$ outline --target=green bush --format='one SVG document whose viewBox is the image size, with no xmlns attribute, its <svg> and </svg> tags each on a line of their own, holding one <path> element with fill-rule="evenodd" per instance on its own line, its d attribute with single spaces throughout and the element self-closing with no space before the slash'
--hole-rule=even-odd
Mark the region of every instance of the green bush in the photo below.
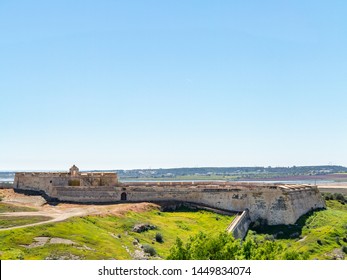
<svg viewBox="0 0 347 280">
<path fill-rule="evenodd" d="M 151 256 L 157 255 L 156 254 L 156 252 L 154 248 L 148 244 L 144 244 L 146 245 L 143 245 L 143 251 Z"/>
<path fill-rule="evenodd" d="M 334 193 L 334 199 L 341 202 L 345 202 L 345 196 L 344 198 L 343 194 L 339 193 Z"/>
<path fill-rule="evenodd" d="M 163 242 L 163 237 L 161 233 L 158 232 L 157 234 L 156 232 L 155 239 L 158 243 L 163 243 L 164 241 Z"/>
<path fill-rule="evenodd" d="M 335 194 L 329 193 L 324 193 L 323 196 L 325 200 L 335 200 L 341 202 L 343 204 L 345 204 L 347 201 L 347 199 L 343 194 L 339 193 L 333 193 Z"/>
<path fill-rule="evenodd" d="M 255 238 L 247 238 L 246 241 L 236 240 L 229 234 L 222 232 L 214 236 L 209 236 L 201 232 L 198 234 L 190 238 L 186 244 L 183 243 L 181 239 L 177 238 L 174 246 L 170 249 L 170 253 L 167 259 L 180 260 L 258 260 L 290 259 L 305 259 L 308 257 L 301 253 L 294 252 L 273 241 L 265 240 L 259 240 Z"/>
</svg>

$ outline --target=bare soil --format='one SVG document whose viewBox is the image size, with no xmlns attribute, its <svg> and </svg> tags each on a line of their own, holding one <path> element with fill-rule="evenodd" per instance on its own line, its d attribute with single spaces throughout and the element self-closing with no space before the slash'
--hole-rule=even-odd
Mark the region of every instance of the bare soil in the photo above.
<svg viewBox="0 0 347 280">
<path fill-rule="evenodd" d="M 151 203 L 114 204 L 110 205 L 89 205 L 71 204 L 61 203 L 57 205 L 50 205 L 40 196 L 30 196 L 16 193 L 12 190 L 6 189 L 0 189 L 0 197 L 2 197 L 2 202 L 14 205 L 15 206 L 25 206 L 37 209 L 35 212 L 19 212 L 3 213 L 2 216 L 47 216 L 53 218 L 47 221 L 26 225 L 3 229 L 1 230 L 6 230 L 44 224 L 53 222 L 57 222 L 65 220 L 71 217 L 80 217 L 90 215 L 98 215 L 103 216 L 110 215 L 123 216 L 127 211 L 144 212 L 152 209 L 159 208 L 159 206 Z"/>
</svg>

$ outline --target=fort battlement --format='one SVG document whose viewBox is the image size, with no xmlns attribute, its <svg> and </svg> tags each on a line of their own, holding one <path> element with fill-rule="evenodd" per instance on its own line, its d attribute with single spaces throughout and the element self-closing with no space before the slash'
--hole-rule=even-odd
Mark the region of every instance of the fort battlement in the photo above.
<svg viewBox="0 0 347 280">
<path fill-rule="evenodd" d="M 117 173 L 88 172 L 80 173 L 77 167 L 73 166 L 69 172 L 39 173 L 17 173 L 15 177 L 14 188 L 19 191 L 36 191 L 42 194 L 48 199 L 60 202 L 85 203 L 110 203 L 133 202 L 168 202 L 168 201 L 193 203 L 222 210 L 240 212 L 248 210 L 250 221 L 262 219 L 273 225 L 278 224 L 294 224 L 300 216 L 314 209 L 325 207 L 325 203 L 316 186 L 306 185 L 270 184 L 214 181 L 178 182 L 118 182 Z"/>
</svg>

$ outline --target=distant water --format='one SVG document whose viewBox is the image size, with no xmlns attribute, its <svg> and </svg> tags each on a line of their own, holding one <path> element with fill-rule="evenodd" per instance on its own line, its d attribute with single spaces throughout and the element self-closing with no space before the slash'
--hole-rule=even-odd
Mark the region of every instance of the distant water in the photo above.
<svg viewBox="0 0 347 280">
<path fill-rule="evenodd" d="M 325 184 L 334 183 L 334 181 L 330 180 L 288 180 L 284 181 L 276 180 L 269 181 L 265 180 L 241 180 L 239 181 L 227 181 L 230 182 L 237 182 L 254 183 L 258 183 L 281 184 L 279 183 L 286 184 L 308 184 L 312 185 L 319 184 Z M 228 180 L 166 180 L 168 179 L 146 180 L 126 179 L 120 179 L 121 182 L 173 182 L 204 182 L 209 181 L 220 182 L 224 182 Z"/>
<path fill-rule="evenodd" d="M 136 182 L 142 182 L 146 183 L 147 182 L 151 183 L 162 182 L 196 182 L 204 182 L 208 181 L 221 182 L 225 182 L 225 180 L 172 180 L 168 179 L 146 180 L 127 179 L 125 179 L 119 178 L 121 179 L 118 179 L 122 182 L 126 183 L 127 182 L 131 183 Z"/>
<path fill-rule="evenodd" d="M 13 183 L 14 179 L 15 178 L 0 178 L 0 182 L 5 182 L 8 183 L 6 182 Z"/>
<path fill-rule="evenodd" d="M 255 181 L 253 180 L 242 180 L 244 181 L 239 181 L 237 182 L 260 183 L 272 183 L 277 184 L 275 183 L 282 184 L 306 184 L 313 185 L 320 184 L 318 185 L 325 184 L 334 183 L 334 181 L 330 180 L 291 180 L 283 181 L 277 180 L 272 181 L 260 180 Z"/>
<path fill-rule="evenodd" d="M 313 185 L 318 184 L 326 184 L 333 183 L 336 181 L 330 180 L 289 180 L 285 181 L 275 180 L 271 181 L 261 180 L 243 180 L 241 181 L 230 181 L 233 182 L 237 182 L 258 183 L 272 183 L 293 184 L 309 184 Z M 121 183 L 122 182 L 146 182 L 150 183 L 155 182 L 204 182 L 208 181 L 225 182 L 225 180 L 180 180 L 160 179 L 144 180 L 128 179 L 124 179 L 120 178 Z M 0 182 L 6 182 L 13 183 L 14 179 L 15 178 L 4 178 L 0 177 Z"/>
</svg>

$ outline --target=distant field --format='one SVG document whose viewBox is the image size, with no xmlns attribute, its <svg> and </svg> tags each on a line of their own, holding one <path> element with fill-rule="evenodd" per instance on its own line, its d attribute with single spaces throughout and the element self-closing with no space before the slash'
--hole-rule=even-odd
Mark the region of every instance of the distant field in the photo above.
<svg viewBox="0 0 347 280">
<path fill-rule="evenodd" d="M 159 178 L 147 177 L 125 178 L 120 177 L 120 181 L 181 181 L 179 180 L 188 181 L 195 181 L 204 180 L 211 181 L 215 180 L 234 181 L 272 181 L 282 182 L 281 181 L 289 182 L 293 181 L 293 183 L 302 182 L 309 182 L 313 184 L 315 183 L 319 184 L 319 182 L 347 182 L 347 173 L 332 174 L 320 175 L 292 175 L 288 176 L 279 174 L 262 174 L 244 173 L 246 174 L 232 175 L 204 175 L 200 174 L 194 175 L 189 175 L 169 177 L 163 177 Z"/>
<path fill-rule="evenodd" d="M 49 224 L 21 229 L 11 230 L 0 232 L 0 259 L 7 259 L 132 259 L 143 250 L 138 246 L 151 246 L 157 253 L 151 258 L 164 258 L 168 255 L 170 247 L 174 244 L 177 236 L 184 240 L 201 231 L 210 234 L 225 230 L 234 217 L 221 215 L 206 211 L 199 211 L 161 212 L 157 210 L 152 210 L 140 213 L 128 212 L 124 215 L 112 216 L 92 216 L 77 218 L 72 218 L 63 222 Z M 71 241 L 76 245 L 60 244 L 47 244 L 43 246 L 28 248 L 23 247 L 34 243 L 36 237 L 63 238 Z M 132 232 L 133 226 L 145 223 L 156 226 L 156 229 L 150 230 L 140 233 Z M 164 238 L 162 243 L 156 241 L 155 237 L 158 232 Z"/>
</svg>

